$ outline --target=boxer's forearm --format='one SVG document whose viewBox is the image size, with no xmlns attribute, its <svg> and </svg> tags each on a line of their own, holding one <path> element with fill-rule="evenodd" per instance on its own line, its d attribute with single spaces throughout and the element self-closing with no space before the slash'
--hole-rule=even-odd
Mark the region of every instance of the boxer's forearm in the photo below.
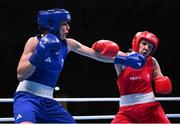
<svg viewBox="0 0 180 124">
<path fill-rule="evenodd" d="M 31 76 L 34 71 L 35 71 L 36 67 L 29 62 L 29 58 L 31 54 L 27 55 L 23 55 L 19 63 L 17 70 L 17 77 L 19 81 L 21 81 L 28 78 L 30 76 Z"/>
</svg>

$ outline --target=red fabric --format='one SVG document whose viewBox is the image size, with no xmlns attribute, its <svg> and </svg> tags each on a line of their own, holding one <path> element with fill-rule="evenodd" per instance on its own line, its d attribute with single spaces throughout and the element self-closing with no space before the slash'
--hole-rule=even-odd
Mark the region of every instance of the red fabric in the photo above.
<svg viewBox="0 0 180 124">
<path fill-rule="evenodd" d="M 114 120 L 110 123 L 114 124 L 112 123 L 170 123 L 170 122 L 166 116 L 166 115 L 160 104 L 157 102 L 152 102 L 148 103 L 140 104 L 130 106 L 122 107 L 120 107 L 120 109 L 118 113 L 116 114 Z"/>
<path fill-rule="evenodd" d="M 126 67 L 125 70 L 122 71 L 117 80 L 117 83 L 119 90 L 120 95 L 126 95 L 140 93 L 145 93 L 152 92 L 152 85 L 151 83 L 153 79 L 153 62 L 152 57 L 148 57 L 146 61 L 146 63 L 142 68 L 138 69 L 134 69 L 130 67 Z"/>
<path fill-rule="evenodd" d="M 99 52 L 103 55 L 107 56 L 112 57 L 116 56 L 118 52 L 120 49 L 118 45 L 114 42 L 109 40 L 100 40 L 96 42 L 92 45 L 92 47 L 93 49 Z"/>
</svg>

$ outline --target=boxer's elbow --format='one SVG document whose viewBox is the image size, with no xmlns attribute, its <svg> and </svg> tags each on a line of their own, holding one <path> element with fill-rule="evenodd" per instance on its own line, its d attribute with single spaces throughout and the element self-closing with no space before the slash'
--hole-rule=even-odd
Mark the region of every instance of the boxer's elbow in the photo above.
<svg viewBox="0 0 180 124">
<path fill-rule="evenodd" d="M 27 78 L 31 76 L 31 74 L 27 73 L 17 73 L 17 78 L 20 82 L 27 79 Z"/>
<path fill-rule="evenodd" d="M 20 81 L 22 81 L 28 78 L 30 75 L 28 70 L 20 69 L 21 68 L 17 69 L 17 79 Z"/>
<path fill-rule="evenodd" d="M 30 64 L 23 64 L 25 65 L 22 64 L 19 66 L 18 65 L 17 72 L 17 77 L 19 81 L 22 81 L 26 79 L 31 76 L 34 72 L 36 68 L 36 67 Z M 20 66 L 22 65 L 23 65 L 24 66 Z"/>
<path fill-rule="evenodd" d="M 17 78 L 19 81 L 23 81 L 24 79 L 24 74 L 21 69 L 17 69 Z"/>
<path fill-rule="evenodd" d="M 23 81 L 24 79 L 22 75 L 21 74 L 17 74 L 17 78 L 19 81 Z"/>
</svg>

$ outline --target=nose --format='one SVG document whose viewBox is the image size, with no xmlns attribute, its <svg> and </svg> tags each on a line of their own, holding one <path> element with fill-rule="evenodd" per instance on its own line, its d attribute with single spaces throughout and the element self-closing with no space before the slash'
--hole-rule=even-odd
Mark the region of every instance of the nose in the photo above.
<svg viewBox="0 0 180 124">
<path fill-rule="evenodd" d="M 65 28 L 65 33 L 68 34 L 70 29 L 70 26 L 67 24 Z"/>
<path fill-rule="evenodd" d="M 68 25 L 67 23 L 66 28 L 69 32 L 70 28 L 69 23 Z"/>
</svg>

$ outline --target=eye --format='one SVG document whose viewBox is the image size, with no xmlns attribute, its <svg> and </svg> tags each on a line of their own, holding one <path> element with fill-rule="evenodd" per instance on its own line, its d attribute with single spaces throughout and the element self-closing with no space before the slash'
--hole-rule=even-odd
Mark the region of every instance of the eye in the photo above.
<svg viewBox="0 0 180 124">
<path fill-rule="evenodd" d="M 143 47 L 144 46 L 148 44 L 146 42 L 142 42 Z"/>
<path fill-rule="evenodd" d="M 66 26 L 68 24 L 66 23 L 62 23 L 62 26 Z"/>
<path fill-rule="evenodd" d="M 68 22 L 62 22 L 61 25 L 68 25 Z"/>
<path fill-rule="evenodd" d="M 152 45 L 148 45 L 148 48 L 151 49 L 154 47 Z"/>
</svg>

